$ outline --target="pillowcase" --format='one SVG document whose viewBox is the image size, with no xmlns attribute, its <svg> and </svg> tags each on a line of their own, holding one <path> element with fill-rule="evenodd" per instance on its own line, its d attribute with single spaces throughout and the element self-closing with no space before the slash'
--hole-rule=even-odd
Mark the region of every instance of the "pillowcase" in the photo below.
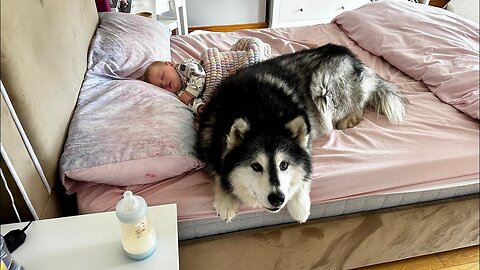
<svg viewBox="0 0 480 270">
<path fill-rule="evenodd" d="M 90 78 L 83 83 L 76 110 L 70 124 L 68 135 L 60 162 L 60 168 L 62 180 L 69 194 L 76 192 L 80 186 L 78 181 L 107 184 L 118 186 L 152 183 L 176 176 L 201 168 L 204 164 L 195 157 L 196 133 L 194 127 L 194 117 L 190 109 L 181 102 L 174 94 L 150 84 L 137 80 L 113 80 L 105 81 L 101 78 Z"/>
<path fill-rule="evenodd" d="M 352 39 L 357 42 L 359 46 L 376 55 L 381 56 L 394 66 L 415 79 L 423 81 L 426 85 L 437 97 L 473 118 L 479 119 L 479 82 L 478 78 L 479 70 L 479 25 L 446 10 L 401 0 L 403 1 L 380 1 L 367 4 L 355 10 L 342 13 L 333 20 Z"/>
<path fill-rule="evenodd" d="M 87 75 L 104 77 L 113 79 L 126 78 L 138 79 L 142 76 L 147 66 L 153 61 L 171 61 L 170 48 L 170 31 L 168 27 L 158 21 L 133 14 L 117 12 L 107 12 L 105 13 L 99 13 L 100 21 L 96 34 L 93 38 L 88 58 L 88 71 Z"/>
<path fill-rule="evenodd" d="M 136 79 L 142 76 L 147 66 L 153 61 L 170 61 L 170 30 L 158 21 L 132 14 L 108 12 L 99 14 L 100 22 L 89 51 L 87 72 L 79 94 L 76 109 L 70 124 L 67 138 L 60 162 L 60 175 L 68 194 L 74 193 L 80 189 L 99 183 L 117 186 L 124 186 L 157 182 L 202 168 L 205 164 L 196 158 L 195 146 L 197 137 L 194 127 L 194 117 L 190 109 L 173 94 L 155 86 Z"/>
</svg>

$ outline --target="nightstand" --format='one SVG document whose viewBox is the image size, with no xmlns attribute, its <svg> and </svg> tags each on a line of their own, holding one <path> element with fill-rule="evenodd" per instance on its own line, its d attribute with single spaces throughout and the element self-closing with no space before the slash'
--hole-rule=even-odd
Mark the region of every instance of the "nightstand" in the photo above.
<svg viewBox="0 0 480 270">
<path fill-rule="evenodd" d="M 131 8 L 130 13 L 139 14 L 151 14 L 151 17 L 159 21 L 168 26 L 171 31 L 176 29 L 177 35 L 183 35 L 188 34 L 188 27 L 185 0 L 133 0 Z"/>
<path fill-rule="evenodd" d="M 120 235 L 120 227 L 114 212 L 110 212 L 34 221 L 26 231 L 27 237 L 25 243 L 12 253 L 14 259 L 28 270 L 83 269 L 179 269 L 178 255 L 177 216 L 175 204 L 148 207 L 148 213 L 157 237 L 157 248 L 152 256 L 142 261 L 136 261 L 129 259 L 123 250 Z M 1 225 L 1 231 L 4 236 L 10 230 L 23 228 L 28 222 Z"/>
<path fill-rule="evenodd" d="M 370 2 L 370 0 L 303 0 L 299 1 L 283 0 L 268 0 L 268 12 L 269 26 L 272 28 L 297 26 L 310 25 L 324 23 L 329 23 L 334 17 L 347 10 L 351 10 Z"/>
</svg>

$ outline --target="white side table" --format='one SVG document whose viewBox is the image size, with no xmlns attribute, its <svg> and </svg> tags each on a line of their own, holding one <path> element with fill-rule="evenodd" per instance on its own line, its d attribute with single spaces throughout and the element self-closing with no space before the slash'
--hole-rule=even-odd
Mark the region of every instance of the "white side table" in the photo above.
<svg viewBox="0 0 480 270">
<path fill-rule="evenodd" d="M 136 14 L 144 12 L 150 13 L 154 19 L 156 19 L 169 27 L 171 31 L 177 29 L 177 35 L 184 35 L 188 34 L 188 26 L 186 9 L 185 0 L 132 0 L 132 6 L 130 12 Z"/>
<path fill-rule="evenodd" d="M 178 255 L 177 216 L 175 204 L 164 205 L 149 207 L 148 212 L 157 237 L 157 248 L 152 256 L 142 261 L 134 261 L 127 257 L 122 248 L 120 234 L 120 227 L 114 212 L 110 212 L 34 221 L 26 231 L 27 237 L 25 243 L 12 253 L 14 259 L 28 270 L 83 269 L 173 269 L 179 270 Z M 27 225 L 27 222 L 1 225 L 1 232 L 4 236 L 9 230 L 20 229 Z"/>
</svg>

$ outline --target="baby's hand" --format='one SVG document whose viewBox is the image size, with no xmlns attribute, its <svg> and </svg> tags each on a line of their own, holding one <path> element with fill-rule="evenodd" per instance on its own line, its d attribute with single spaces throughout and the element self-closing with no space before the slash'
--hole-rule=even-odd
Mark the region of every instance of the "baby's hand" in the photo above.
<svg viewBox="0 0 480 270">
<path fill-rule="evenodd" d="M 187 105 L 192 101 L 194 97 L 189 93 L 185 91 L 183 91 L 179 96 L 179 98 L 183 103 Z"/>
<path fill-rule="evenodd" d="M 198 106 L 197 109 L 197 114 L 200 115 L 203 113 L 204 109 L 204 105 L 202 104 Z"/>
</svg>

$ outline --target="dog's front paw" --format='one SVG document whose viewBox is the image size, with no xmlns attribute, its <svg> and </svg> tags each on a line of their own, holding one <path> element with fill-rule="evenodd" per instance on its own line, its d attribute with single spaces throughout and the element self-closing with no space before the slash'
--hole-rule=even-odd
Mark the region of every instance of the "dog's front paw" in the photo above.
<svg viewBox="0 0 480 270">
<path fill-rule="evenodd" d="M 215 209 L 217 213 L 220 217 L 221 218 L 226 221 L 229 222 L 236 216 L 240 205 L 240 202 L 235 198 L 231 195 L 226 195 L 224 196 L 216 196 L 216 198 L 214 204 Z"/>
<path fill-rule="evenodd" d="M 288 210 L 293 219 L 300 223 L 305 223 L 308 218 L 310 214 L 310 204 L 306 205 L 299 204 L 298 201 L 296 202 L 292 202 L 294 203 L 289 202 L 287 206 Z"/>
<path fill-rule="evenodd" d="M 287 206 L 289 212 L 293 219 L 300 223 L 304 223 L 308 218 L 310 214 L 310 206 L 311 204 L 309 194 L 309 184 L 305 184 L 304 188 L 299 191 L 288 201 Z"/>
</svg>

